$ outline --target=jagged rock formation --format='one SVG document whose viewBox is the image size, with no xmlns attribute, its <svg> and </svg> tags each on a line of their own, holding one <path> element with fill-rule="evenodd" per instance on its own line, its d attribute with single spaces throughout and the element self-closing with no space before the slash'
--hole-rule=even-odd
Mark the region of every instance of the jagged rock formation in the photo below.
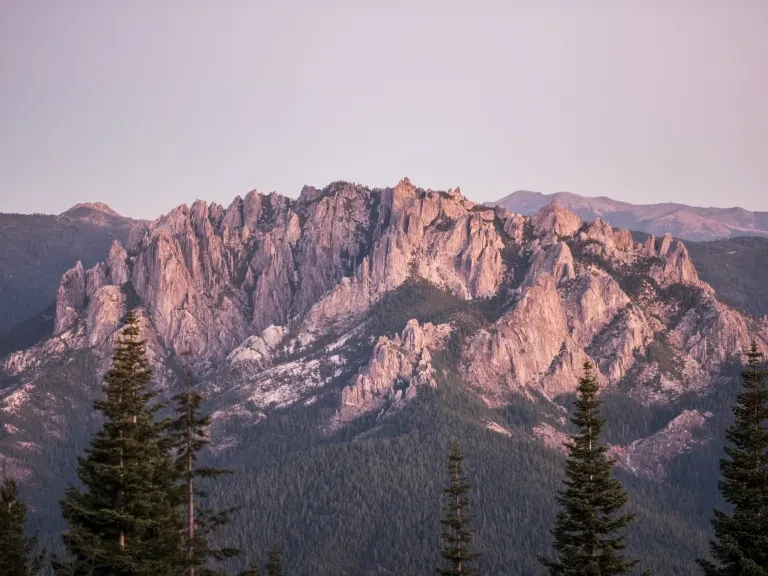
<svg viewBox="0 0 768 576">
<path fill-rule="evenodd" d="M 76 322 L 78 313 L 84 307 L 86 295 L 86 279 L 82 264 L 79 260 L 76 266 L 65 273 L 62 279 L 58 290 L 56 304 L 56 312 L 54 334 L 58 334 L 63 332 L 69 328 Z"/>
<path fill-rule="evenodd" d="M 380 409 L 388 403 L 398 403 L 414 397 L 420 387 L 436 385 L 431 353 L 444 347 L 445 342 L 451 331 L 450 326 L 442 325 L 435 326 L 429 323 L 422 326 L 415 320 L 410 320 L 403 331 L 392 340 L 385 336 L 380 337 L 374 349 L 370 362 L 357 376 L 353 384 L 343 389 L 340 408 L 334 419 L 335 426 L 353 419 L 362 413 Z"/>
<path fill-rule="evenodd" d="M 589 224 L 556 202 L 530 217 L 478 206 L 464 198 L 458 189 L 442 192 L 420 189 L 405 179 L 393 188 L 373 190 L 348 183 L 335 183 L 322 190 L 306 186 L 297 200 L 252 192 L 225 207 L 200 201 L 179 207 L 151 223 L 135 223 L 125 245 L 115 240 L 103 261 L 86 271 L 80 263 L 63 275 L 58 292 L 53 338 L 4 359 L 0 374 L 14 379 L 14 388 L 0 390 L 2 403 L 23 384 L 32 400 L 36 376 L 47 364 L 78 350 L 91 354 L 97 375 L 106 370 L 121 318 L 129 307 L 137 310 L 159 384 L 172 385 L 182 352 L 192 352 L 192 369 L 214 404 L 219 446 L 236 446 L 236 422 L 259 422 L 273 409 L 315 403 L 320 397 L 336 404 L 325 426 L 331 431 L 367 413 L 384 413 L 409 401 L 422 388 L 440 384 L 435 357 L 451 340 L 456 369 L 465 385 L 492 406 L 510 403 L 521 393 L 556 402 L 561 395 L 573 392 L 585 361 L 592 361 L 606 393 L 625 393 L 646 404 L 672 402 L 687 390 L 706 395 L 723 364 L 735 358 L 752 337 L 766 350 L 768 327 L 719 303 L 713 290 L 699 278 L 684 245 L 668 236 L 635 244 L 630 233 L 598 220 Z M 384 296 L 419 278 L 466 305 L 440 325 L 412 320 L 385 335 L 372 333 L 371 311 Z M 468 330 L 460 310 L 488 308 L 494 302 L 496 311 Z M 631 461 L 659 460 L 655 443 L 635 446 Z"/>
</svg>

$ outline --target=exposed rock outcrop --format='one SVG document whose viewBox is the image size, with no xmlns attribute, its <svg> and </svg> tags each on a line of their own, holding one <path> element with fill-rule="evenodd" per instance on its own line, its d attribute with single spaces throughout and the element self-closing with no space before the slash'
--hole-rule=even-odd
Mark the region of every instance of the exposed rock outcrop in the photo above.
<svg viewBox="0 0 768 576">
<path fill-rule="evenodd" d="M 110 285 L 99 288 L 91 299 L 87 311 L 87 321 L 88 341 L 91 346 L 102 346 L 107 340 L 121 325 L 121 320 L 125 313 L 125 297 L 118 286 Z"/>
<path fill-rule="evenodd" d="M 569 332 L 565 308 L 557 290 L 556 282 L 551 275 L 545 274 L 538 277 L 534 284 L 525 291 L 516 306 L 499 320 L 493 328 L 481 331 L 472 339 L 464 357 L 471 364 L 464 375 L 474 386 L 493 397 L 502 398 L 508 390 L 539 383 L 569 338 Z M 548 393 L 555 394 L 566 390 L 558 390 L 556 382 L 550 381 Z"/>
<path fill-rule="evenodd" d="M 306 341 L 334 326 L 349 326 L 386 292 L 395 289 L 411 276 L 421 277 L 465 299 L 488 297 L 496 293 L 502 281 L 505 270 L 501 255 L 504 245 L 494 225 L 494 211 L 467 212 L 459 191 L 441 193 L 416 189 L 406 177 L 393 189 L 381 190 L 376 221 L 371 220 L 373 241 L 370 249 L 359 261 L 351 275 L 343 278 L 330 292 L 310 308 L 305 319 L 302 340 Z"/>
<path fill-rule="evenodd" d="M 556 283 L 559 284 L 563 281 L 573 279 L 575 275 L 575 270 L 573 258 L 570 250 L 565 242 L 560 241 L 548 248 L 544 248 L 540 245 L 536 246 L 530 259 L 530 266 L 522 285 L 523 290 L 533 285 L 538 277 L 543 274 L 548 274 L 553 277 Z"/>
<path fill-rule="evenodd" d="M 93 299 L 94 295 L 100 288 L 108 283 L 107 272 L 108 272 L 106 264 L 100 262 L 86 272 L 86 296 L 88 300 Z"/>
<path fill-rule="evenodd" d="M 86 294 L 86 282 L 85 273 L 81 262 L 79 260 L 75 267 L 69 270 L 63 275 L 57 293 L 55 322 L 54 333 L 59 334 L 73 327 L 78 317 L 78 312 L 84 309 Z"/>
<path fill-rule="evenodd" d="M 696 410 L 685 410 L 662 429 L 649 437 L 634 441 L 627 447 L 614 447 L 612 452 L 622 466 L 638 476 L 661 481 L 666 475 L 666 466 L 677 457 L 707 443 L 712 438 L 707 421 L 713 415 L 709 412 L 701 413 Z"/>
<path fill-rule="evenodd" d="M 63 276 L 57 304 L 56 334 L 72 328 L 80 317 L 86 320 L 89 345 L 103 347 L 115 329 L 132 289 L 151 321 L 157 340 L 173 356 L 190 350 L 196 358 L 193 368 L 201 375 L 220 365 L 248 365 L 254 370 L 272 370 L 275 347 L 261 334 L 270 326 L 282 326 L 280 340 L 289 333 L 297 351 L 332 332 L 342 334 L 360 324 L 372 304 L 414 276 L 467 300 L 495 297 L 505 282 L 513 285 L 500 318 L 468 338 L 461 363 L 464 379 L 490 402 L 504 402 L 507 394 L 531 387 L 552 398 L 573 391 L 585 361 L 594 362 L 600 383 L 613 386 L 625 378 L 649 345 L 662 335 L 682 367 L 676 374 L 662 373 L 661 396 L 704 385 L 721 364 L 735 357 L 754 331 L 751 321 L 716 301 L 710 288 L 699 280 L 684 245 L 667 234 L 657 251 L 654 238 L 635 246 L 628 231 L 615 229 L 599 219 L 586 227 L 577 215 L 553 202 L 531 218 L 483 208 L 466 200 L 458 189 L 440 192 L 416 188 L 406 177 L 392 189 L 372 190 L 341 181 L 322 190 L 306 187 L 298 201 L 254 191 L 224 207 L 199 201 L 176 209 L 152 223 L 136 227 L 127 250 L 115 241 L 105 261 L 83 274 L 81 264 Z M 701 292 L 698 303 L 670 301 L 658 291 L 682 285 Z M 381 391 L 363 379 L 356 398 L 350 390 L 345 402 L 362 406 Z M 648 279 L 639 294 L 624 291 L 641 285 L 638 274 Z M 383 339 L 377 353 L 399 346 Z"/>
<path fill-rule="evenodd" d="M 123 285 L 130 279 L 130 275 L 127 258 L 127 252 L 116 239 L 113 243 L 107 258 L 107 263 L 110 273 L 110 280 L 112 284 L 119 286 Z"/>
<path fill-rule="evenodd" d="M 699 280 L 698 275 L 685 247 L 681 241 L 672 239 L 671 235 L 667 234 L 664 238 L 658 254 L 662 262 L 653 266 L 650 273 L 660 286 L 668 286 L 674 284 L 687 284 L 705 287 L 711 292 L 711 288 Z"/>
<path fill-rule="evenodd" d="M 391 403 L 398 403 L 415 396 L 419 387 L 436 386 L 430 350 L 433 352 L 442 348 L 450 332 L 450 327 L 446 325 L 435 326 L 429 323 L 422 326 L 415 320 L 410 320 L 401 335 L 397 335 L 393 340 L 384 336 L 380 337 L 373 351 L 372 357 L 366 368 L 358 375 L 352 385 L 343 389 L 340 409 L 334 418 L 334 426 L 347 422 L 364 413 L 380 409 Z"/>
<path fill-rule="evenodd" d="M 531 218 L 534 230 L 537 236 L 552 238 L 559 237 L 566 237 L 571 236 L 577 232 L 582 227 L 582 221 L 575 213 L 565 208 L 559 203 L 555 201 L 543 207 L 543 208 Z"/>
<path fill-rule="evenodd" d="M 272 325 L 264 330 L 260 336 L 250 336 L 239 346 L 228 355 L 227 362 L 234 365 L 247 364 L 254 369 L 262 369 L 271 365 L 273 354 L 282 340 L 285 333 L 285 328 Z"/>
</svg>

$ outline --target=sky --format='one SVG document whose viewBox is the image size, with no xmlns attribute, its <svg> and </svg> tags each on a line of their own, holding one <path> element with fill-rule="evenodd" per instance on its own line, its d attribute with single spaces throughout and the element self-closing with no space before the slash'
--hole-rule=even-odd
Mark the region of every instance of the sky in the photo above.
<svg viewBox="0 0 768 576">
<path fill-rule="evenodd" d="M 406 175 L 419 187 L 441 189 L 460 186 L 465 196 L 476 201 L 494 200 L 521 188 L 548 193 L 565 191 L 638 203 L 673 202 L 768 211 L 768 3 L 764 0 L 521 0 L 257 1 L 136 0 L 131 2 L 0 0 L 0 212 L 58 213 L 79 202 L 102 201 L 126 216 L 152 218 L 198 198 L 225 204 L 253 189 L 296 197 L 305 183 L 319 187 L 340 179 L 378 187 L 393 186 Z"/>
</svg>

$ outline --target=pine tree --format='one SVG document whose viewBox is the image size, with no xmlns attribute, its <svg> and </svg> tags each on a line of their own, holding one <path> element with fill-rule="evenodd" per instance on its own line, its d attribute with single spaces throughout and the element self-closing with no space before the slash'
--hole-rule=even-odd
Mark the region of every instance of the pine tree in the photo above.
<svg viewBox="0 0 768 576">
<path fill-rule="evenodd" d="M 43 551 L 36 554 L 32 553 L 37 546 L 38 539 L 37 534 L 30 537 L 24 536 L 24 529 L 27 509 L 25 503 L 20 499 L 16 482 L 9 478 L 5 478 L 0 488 L 0 575 L 7 576 L 36 576 L 42 571 L 45 555 Z"/>
<path fill-rule="evenodd" d="M 267 576 L 283 576 L 282 559 L 279 547 L 275 544 L 268 550 L 268 558 L 266 566 Z"/>
<path fill-rule="evenodd" d="M 77 576 L 174 576 L 180 573 L 181 553 L 181 524 L 176 505 L 176 472 L 171 452 L 171 443 L 164 435 L 169 421 L 155 419 L 163 404 L 151 404 L 156 394 L 148 388 L 151 373 L 146 356 L 145 343 L 139 339 L 139 320 L 132 311 L 124 317 L 125 326 L 115 347 L 112 367 L 104 378 L 103 397 L 93 404 L 105 419 L 102 429 L 94 435 L 85 456 L 78 459 L 77 474 L 84 489 L 70 487 L 61 503 L 62 514 L 69 527 L 62 537 L 68 557 L 65 561 L 56 559 L 54 566 L 57 574 Z"/>
<path fill-rule="evenodd" d="M 437 568 L 436 573 L 443 576 L 451 576 L 462 575 L 469 576 L 476 575 L 477 571 L 473 566 L 480 555 L 470 550 L 473 537 L 469 524 L 474 517 L 469 513 L 469 505 L 468 494 L 471 489 L 464 472 L 462 464 L 463 460 L 463 455 L 458 443 L 454 442 L 450 449 L 448 460 L 448 484 L 445 489 L 444 516 L 439 522 L 445 527 L 441 534 L 444 546 L 441 552 L 446 568 Z"/>
<path fill-rule="evenodd" d="M 743 382 L 743 389 L 738 396 L 733 411 L 735 418 L 734 423 L 726 430 L 726 439 L 733 445 L 725 448 L 727 458 L 719 461 L 723 478 L 718 485 L 724 500 L 732 506 L 731 514 L 715 508 L 712 522 L 716 539 L 710 543 L 711 554 L 720 566 L 706 560 L 698 560 L 700 567 L 706 576 L 768 576 L 768 431 L 765 426 L 768 421 L 768 390 L 765 385 L 768 372 L 761 368 L 763 357 L 753 342 L 747 356 L 747 364 L 741 375 Z"/>
<path fill-rule="evenodd" d="M 565 488 L 558 493 L 557 501 L 561 508 L 553 531 L 554 545 L 558 559 L 540 558 L 551 576 L 604 576 L 627 573 L 637 563 L 618 553 L 625 548 L 624 536 L 619 533 L 632 521 L 633 514 L 624 514 L 620 512 L 628 500 L 628 496 L 620 482 L 611 476 L 613 461 L 608 457 L 606 447 L 599 442 L 606 421 L 600 416 L 600 402 L 598 396 L 598 386 L 591 363 L 587 362 L 584 366 L 584 376 L 580 379 L 575 403 L 576 411 L 572 421 L 579 429 L 579 433 L 572 437 L 567 447 L 568 453 Z"/>
<path fill-rule="evenodd" d="M 241 551 L 231 548 L 213 548 L 209 541 L 210 535 L 223 525 L 228 524 L 232 508 L 216 513 L 200 507 L 200 501 L 206 497 L 207 493 L 198 487 L 197 478 L 212 479 L 232 471 L 198 466 L 198 454 L 209 443 L 208 432 L 211 417 L 201 415 L 202 396 L 192 389 L 189 369 L 187 368 L 186 389 L 174 397 L 176 405 L 176 418 L 171 425 L 171 435 L 176 453 L 176 465 L 180 482 L 180 500 L 185 512 L 185 547 L 184 574 L 190 576 L 208 576 L 216 573 L 205 567 L 210 560 L 222 560 L 239 555 Z"/>
</svg>

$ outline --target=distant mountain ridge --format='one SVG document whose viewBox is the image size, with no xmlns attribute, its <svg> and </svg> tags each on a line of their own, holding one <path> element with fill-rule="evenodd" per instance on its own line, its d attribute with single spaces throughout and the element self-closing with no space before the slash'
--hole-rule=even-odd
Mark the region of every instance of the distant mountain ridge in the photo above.
<svg viewBox="0 0 768 576">
<path fill-rule="evenodd" d="M 525 215 L 533 215 L 550 202 L 555 201 L 577 214 L 586 221 L 592 221 L 599 218 L 617 227 L 660 235 L 667 233 L 686 240 L 702 241 L 743 236 L 768 236 L 768 212 L 749 211 L 741 208 L 715 208 L 695 207 L 677 203 L 668 203 L 641 205 L 618 201 L 605 197 L 589 197 L 567 192 L 549 194 L 520 190 L 487 205 L 502 206 L 511 211 Z"/>
</svg>

